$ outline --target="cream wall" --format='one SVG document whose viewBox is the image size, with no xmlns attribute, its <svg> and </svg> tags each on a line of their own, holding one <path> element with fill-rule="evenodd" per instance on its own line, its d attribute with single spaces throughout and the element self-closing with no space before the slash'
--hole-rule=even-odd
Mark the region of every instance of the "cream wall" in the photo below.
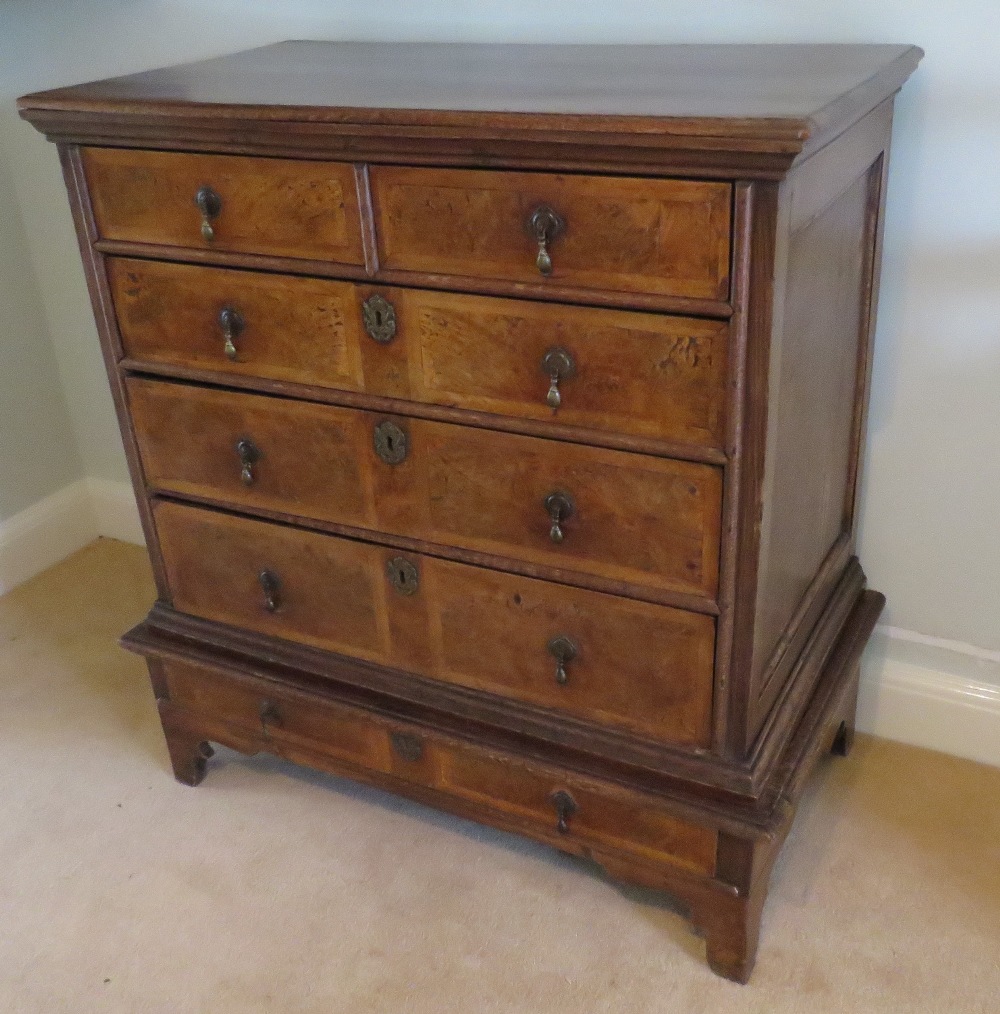
<svg viewBox="0 0 1000 1014">
<path fill-rule="evenodd" d="M 630 0 L 582 5 L 575 0 L 411 3 L 286 0 L 279 4 L 210 0 L 80 0 L 31 4 L 8 0 L 2 7 L 0 141 L 8 147 L 31 259 L 72 425 L 87 475 L 123 479 L 125 470 L 53 148 L 11 114 L 14 93 L 228 52 L 285 38 L 366 38 L 549 41 L 815 41 L 916 43 L 928 54 L 898 102 L 867 465 L 864 479 L 861 553 L 873 584 L 889 595 L 888 622 L 896 627 L 1000 651 L 998 504 L 1000 500 L 1000 193 L 1000 64 L 994 51 L 1000 34 L 1000 5 L 995 1 L 888 0 L 830 3 L 825 0 L 733 0 L 698 6 Z"/>
</svg>

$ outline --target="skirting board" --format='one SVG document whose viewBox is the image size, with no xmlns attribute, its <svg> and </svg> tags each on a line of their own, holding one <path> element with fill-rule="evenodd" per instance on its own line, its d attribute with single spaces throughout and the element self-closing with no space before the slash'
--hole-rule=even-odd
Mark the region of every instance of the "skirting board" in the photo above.
<svg viewBox="0 0 1000 1014">
<path fill-rule="evenodd" d="M 0 596 L 102 536 L 142 545 L 144 541 L 132 490 L 129 484 L 91 478 L 76 481 L 6 520 L 0 521 Z"/>
<path fill-rule="evenodd" d="M 952 754 L 1000 767 L 1000 654 L 895 628 L 878 627 L 863 657 L 858 713 L 858 729 L 882 737 Z M 102 536 L 138 544 L 144 542 L 132 490 L 128 483 L 91 478 L 79 480 L 6 521 L 0 521 L 0 595 Z"/>
<path fill-rule="evenodd" d="M 877 627 L 863 657 L 857 724 L 858 729 L 885 738 L 908 743 L 1000 767 L 1000 652 L 983 650 L 967 644 L 929 637 L 893 627 Z"/>
</svg>

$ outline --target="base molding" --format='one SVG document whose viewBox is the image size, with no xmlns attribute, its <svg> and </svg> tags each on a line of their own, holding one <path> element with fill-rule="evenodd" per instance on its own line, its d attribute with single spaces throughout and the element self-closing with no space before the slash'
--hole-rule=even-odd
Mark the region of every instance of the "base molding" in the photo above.
<svg viewBox="0 0 1000 1014">
<path fill-rule="evenodd" d="M 874 735 L 1000 767 L 1000 652 L 988 652 L 966 644 L 927 637 L 893 627 L 877 627 L 863 658 L 856 728 Z"/>
<path fill-rule="evenodd" d="M 37 502 L 8 519 L 0 521 L 0 596 L 102 536 L 144 545 L 138 511 L 131 484 L 85 477 L 76 481 Z"/>
</svg>

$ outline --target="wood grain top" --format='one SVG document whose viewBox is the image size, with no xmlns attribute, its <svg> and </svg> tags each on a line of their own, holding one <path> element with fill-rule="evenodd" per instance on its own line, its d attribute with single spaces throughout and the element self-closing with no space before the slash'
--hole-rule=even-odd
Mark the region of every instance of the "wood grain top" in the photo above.
<svg viewBox="0 0 1000 1014">
<path fill-rule="evenodd" d="M 797 153 L 845 127 L 900 88 L 923 55 L 919 48 L 901 45 L 614 45 L 604 46 L 429 43 L 373 43 L 290 41 L 215 59 L 29 95 L 18 101 L 21 114 L 55 139 L 131 136 L 140 117 L 147 131 L 200 123 L 201 132 L 243 120 L 305 124 L 322 135 L 322 124 L 412 128 L 465 128 L 608 134 L 614 132 L 694 139 L 720 147 Z"/>
</svg>

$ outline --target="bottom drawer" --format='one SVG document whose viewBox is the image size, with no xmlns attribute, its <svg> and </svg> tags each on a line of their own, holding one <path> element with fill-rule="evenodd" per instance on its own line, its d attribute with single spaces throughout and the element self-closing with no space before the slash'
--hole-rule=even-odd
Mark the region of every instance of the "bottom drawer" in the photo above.
<svg viewBox="0 0 1000 1014">
<path fill-rule="evenodd" d="M 162 664 L 161 702 L 206 720 L 206 728 L 221 723 L 237 727 L 244 737 L 249 734 L 256 747 L 281 755 L 297 745 L 329 761 L 329 769 L 350 775 L 368 771 L 418 785 L 441 794 L 444 809 L 447 797 L 473 806 L 475 819 L 547 840 L 623 852 L 712 875 L 715 868 L 717 832 L 676 817 L 658 799 L 560 769 L 373 715 L 360 709 L 263 679 L 173 661 Z M 457 807 L 469 816 L 470 806 Z"/>
</svg>

